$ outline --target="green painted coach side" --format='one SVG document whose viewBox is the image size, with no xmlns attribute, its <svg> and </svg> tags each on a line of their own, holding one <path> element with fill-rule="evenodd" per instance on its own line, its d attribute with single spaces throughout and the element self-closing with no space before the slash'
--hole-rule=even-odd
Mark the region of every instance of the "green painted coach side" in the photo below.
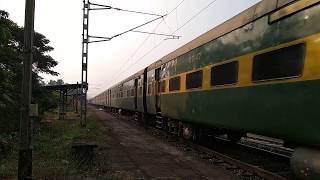
<svg viewBox="0 0 320 180">
<path fill-rule="evenodd" d="M 137 99 L 137 111 L 140 112 L 144 112 L 143 99 L 143 97 L 142 96 L 138 96 Z"/>
<path fill-rule="evenodd" d="M 122 109 L 131 111 L 135 111 L 134 98 L 135 97 L 131 97 L 127 98 L 122 98 L 118 99 L 119 103 L 119 107 Z"/>
<path fill-rule="evenodd" d="M 244 132 L 250 132 L 267 135 L 279 138 L 283 138 L 303 144 L 320 146 L 320 123 L 319 119 L 320 115 L 320 96 L 319 92 L 320 84 L 320 80 L 305 81 L 270 85 L 261 85 L 249 87 L 233 88 L 202 91 L 197 91 L 181 93 L 166 94 L 161 96 L 162 108 L 162 115 L 172 118 L 213 127 L 222 128 Z"/>
<path fill-rule="evenodd" d="M 148 108 L 147 109 L 147 113 L 152 114 L 156 114 L 156 98 L 153 94 L 152 96 L 147 96 L 146 99 L 146 104 Z"/>
<path fill-rule="evenodd" d="M 172 76 L 208 65 L 221 62 L 246 54 L 257 51 L 302 38 L 320 32 L 320 6 L 319 4 L 307 9 L 299 12 L 284 19 L 270 24 L 269 21 L 269 15 L 264 16 L 251 23 L 250 23 L 219 38 L 192 50 L 163 65 L 161 74 L 162 78 Z"/>
<path fill-rule="evenodd" d="M 147 113 L 150 114 L 156 114 L 156 99 L 154 86 L 151 85 L 154 85 L 156 83 L 155 76 L 155 69 L 150 69 L 152 70 L 147 71 L 147 82 L 146 86 L 147 90 L 146 99 Z M 152 93 L 147 93 L 150 92 Z M 150 88 L 152 89 L 149 89 Z"/>
</svg>

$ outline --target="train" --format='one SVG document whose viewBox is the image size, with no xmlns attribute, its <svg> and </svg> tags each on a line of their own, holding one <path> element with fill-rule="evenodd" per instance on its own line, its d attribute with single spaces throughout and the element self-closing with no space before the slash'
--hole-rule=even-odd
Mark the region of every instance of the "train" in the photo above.
<svg viewBox="0 0 320 180">
<path fill-rule="evenodd" d="M 236 141 L 248 133 L 252 133 L 282 139 L 288 147 L 295 149 L 291 161 L 291 166 L 298 176 L 310 178 L 319 178 L 320 166 L 320 117 L 320 16 L 320 0 L 263 0 L 258 3 L 165 56 L 138 72 L 111 87 L 88 101 L 92 104 L 105 107 L 111 109 L 132 112 L 145 121 L 187 138 L 202 138 L 209 133 L 220 134 L 226 134 L 230 140 Z"/>
</svg>

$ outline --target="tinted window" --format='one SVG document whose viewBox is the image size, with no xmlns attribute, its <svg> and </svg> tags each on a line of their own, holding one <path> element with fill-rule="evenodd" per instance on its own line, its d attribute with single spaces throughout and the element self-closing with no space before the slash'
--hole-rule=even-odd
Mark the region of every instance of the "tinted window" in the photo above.
<svg viewBox="0 0 320 180">
<path fill-rule="evenodd" d="M 187 89 L 198 88 L 202 86 L 202 70 L 194 72 L 193 73 L 187 74 L 186 79 L 186 87 Z"/>
<path fill-rule="evenodd" d="M 282 78 L 296 77 L 301 75 L 303 69 L 305 49 L 305 43 L 296 45 L 280 49 L 262 54 L 258 55 L 254 57 L 253 68 L 253 81 L 268 80 Z"/>
<path fill-rule="evenodd" d="M 142 87 L 139 87 L 139 95 L 142 96 Z"/>
<path fill-rule="evenodd" d="M 148 87 L 148 94 L 151 94 L 151 84 L 149 84 Z"/>
<path fill-rule="evenodd" d="M 180 76 L 172 78 L 169 80 L 169 91 L 173 91 L 180 90 Z"/>
<path fill-rule="evenodd" d="M 211 72 L 211 85 L 214 86 L 220 85 L 233 84 L 237 82 L 238 76 L 238 61 L 233 61 L 235 62 L 232 62 L 216 66 L 212 67 Z"/>
<path fill-rule="evenodd" d="M 165 92 L 166 88 L 166 81 L 161 81 L 161 92 Z"/>
</svg>

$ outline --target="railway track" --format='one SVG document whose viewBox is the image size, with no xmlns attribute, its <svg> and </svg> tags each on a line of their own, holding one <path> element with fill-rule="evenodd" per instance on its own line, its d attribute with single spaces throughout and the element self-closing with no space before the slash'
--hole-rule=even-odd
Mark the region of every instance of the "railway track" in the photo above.
<svg viewBox="0 0 320 180">
<path fill-rule="evenodd" d="M 184 152 L 209 163 L 214 166 L 221 166 L 243 179 L 251 179 L 258 180 L 262 179 L 273 180 L 281 180 L 292 179 L 293 177 L 290 170 L 290 153 L 278 153 L 283 151 L 280 149 L 277 153 L 273 150 L 266 150 L 265 148 L 261 148 L 253 143 L 245 143 L 247 140 L 243 140 L 238 143 L 232 143 L 222 138 L 215 138 L 210 141 L 210 143 L 204 145 L 196 144 L 178 137 L 154 127 L 148 126 L 141 126 L 138 122 L 134 121 L 131 117 L 114 114 L 114 115 L 123 120 L 144 129 L 148 133 L 176 147 L 180 150 Z"/>
<path fill-rule="evenodd" d="M 258 151 L 263 151 L 266 153 L 272 154 L 276 156 L 278 156 L 290 159 L 294 151 L 293 150 L 293 149 L 283 147 L 283 145 L 281 144 L 277 144 L 277 142 L 274 144 L 272 141 L 268 142 L 257 140 L 252 141 L 251 138 L 252 137 L 243 137 L 237 142 L 235 143 L 241 146 L 247 147 L 253 149 L 260 150 Z M 225 137 L 223 136 L 215 136 L 214 139 L 231 143 L 233 143 Z"/>
<path fill-rule="evenodd" d="M 237 159 L 233 158 L 232 157 L 202 146 L 195 144 L 191 145 L 197 150 L 201 152 L 203 152 L 209 155 L 213 155 L 215 159 L 224 161 L 230 165 L 231 165 L 231 168 L 227 166 L 226 168 L 229 169 L 238 170 L 245 170 L 238 174 L 245 178 L 248 178 L 257 179 L 258 177 L 266 179 L 276 179 L 283 180 L 288 179 L 280 175 L 270 171 L 264 169 L 259 167 L 260 166 L 253 165 Z"/>
<path fill-rule="evenodd" d="M 246 164 L 250 165 L 249 168 L 257 168 L 254 173 L 258 173 L 259 177 L 262 177 L 266 179 L 291 179 L 292 176 L 290 168 L 290 158 L 291 156 L 272 151 L 267 150 L 255 145 L 249 145 L 242 143 L 231 143 L 227 141 L 219 139 L 215 139 L 208 145 L 207 145 L 209 149 L 222 154 L 231 158 L 245 163 Z"/>
<path fill-rule="evenodd" d="M 292 155 L 294 151 L 293 149 L 284 147 L 284 143 L 283 141 L 279 139 L 271 138 L 259 135 L 252 134 L 248 133 L 246 138 L 242 138 L 239 142 L 241 144 L 246 145 L 252 147 L 257 146 L 261 148 L 259 149 L 263 149 L 270 152 L 276 153 L 280 155 L 283 155 L 290 158 Z"/>
</svg>

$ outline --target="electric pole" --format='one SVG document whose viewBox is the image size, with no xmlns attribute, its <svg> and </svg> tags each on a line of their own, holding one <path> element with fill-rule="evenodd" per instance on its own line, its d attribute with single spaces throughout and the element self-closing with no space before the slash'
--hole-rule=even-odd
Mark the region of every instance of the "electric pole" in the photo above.
<svg viewBox="0 0 320 180">
<path fill-rule="evenodd" d="M 24 39 L 24 54 L 23 69 L 21 102 L 20 123 L 20 140 L 19 151 L 18 174 L 18 180 L 32 179 L 32 126 L 31 128 L 32 122 L 30 104 L 31 104 L 32 82 L 32 75 L 33 47 L 34 25 L 35 0 L 26 0 L 25 11 Z"/>
<path fill-rule="evenodd" d="M 90 4 L 89 0 L 83 0 L 83 24 L 82 43 L 82 66 L 81 85 L 81 89 L 80 116 L 80 121 L 81 127 L 86 127 L 87 121 L 87 99 L 88 83 L 87 79 L 88 75 L 88 56 L 89 36 L 89 16 Z"/>
</svg>

